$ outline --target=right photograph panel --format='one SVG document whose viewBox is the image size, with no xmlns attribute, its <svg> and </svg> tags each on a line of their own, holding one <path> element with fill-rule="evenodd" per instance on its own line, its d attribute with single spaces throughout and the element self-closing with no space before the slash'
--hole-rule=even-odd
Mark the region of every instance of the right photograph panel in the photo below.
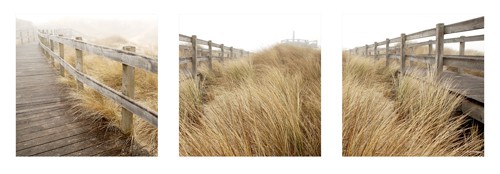
<svg viewBox="0 0 500 174">
<path fill-rule="evenodd" d="M 484 16 L 457 15 L 453 16 L 447 15 L 344 15 L 342 25 L 342 142 L 342 156 L 484 156 Z"/>
</svg>

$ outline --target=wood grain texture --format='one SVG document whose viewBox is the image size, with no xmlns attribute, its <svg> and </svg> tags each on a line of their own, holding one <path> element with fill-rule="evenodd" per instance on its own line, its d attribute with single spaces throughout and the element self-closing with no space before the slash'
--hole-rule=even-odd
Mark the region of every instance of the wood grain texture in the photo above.
<svg viewBox="0 0 500 174">
<path fill-rule="evenodd" d="M 66 86 L 62 85 L 57 82 L 58 74 L 47 61 L 37 43 L 30 43 L 16 46 L 16 156 L 60 156 L 64 155 L 75 156 L 92 156 L 97 155 L 95 151 L 85 151 L 85 149 L 100 147 L 102 143 L 110 141 L 115 142 L 115 144 L 110 144 L 105 148 L 112 149 L 116 149 L 118 145 L 124 151 L 115 151 L 111 156 L 127 154 L 131 155 L 139 153 L 126 148 L 127 141 L 119 138 L 122 135 L 112 131 L 106 131 L 102 129 L 95 129 L 94 121 L 85 119 L 79 119 L 69 111 L 74 101 L 69 95 L 69 90 Z M 51 54 L 55 57 L 55 52 Z"/>
<path fill-rule="evenodd" d="M 41 48 L 45 50 L 53 57 L 60 60 L 65 70 L 76 79 L 80 81 L 89 87 L 95 90 L 101 94 L 112 100 L 141 118 L 155 126 L 157 126 L 157 121 L 158 113 L 136 102 L 132 99 L 109 87 L 91 77 L 80 72 L 63 60 L 57 55 L 49 50 L 46 46 L 40 44 Z"/>
<path fill-rule="evenodd" d="M 158 73 L 158 60 L 156 59 L 122 50 L 109 48 L 101 46 L 88 43 L 74 39 L 55 36 L 52 35 L 40 34 L 41 37 L 49 39 L 50 41 L 54 41 L 84 51 L 97 55 L 105 57 L 115 61 L 129 65 L 134 67 L 143 69 L 149 71 L 153 73 Z"/>
</svg>

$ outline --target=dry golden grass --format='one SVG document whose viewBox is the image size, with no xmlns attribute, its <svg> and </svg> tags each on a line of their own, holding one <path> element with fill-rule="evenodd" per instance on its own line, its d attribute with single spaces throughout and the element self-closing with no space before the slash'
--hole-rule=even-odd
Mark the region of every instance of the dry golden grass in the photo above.
<svg viewBox="0 0 500 174">
<path fill-rule="evenodd" d="M 469 127 L 464 127 L 466 120 L 466 115 L 456 115 L 455 110 L 463 99 L 458 96 L 451 94 L 447 90 L 454 83 L 446 81 L 436 82 L 433 77 L 427 77 L 428 81 L 423 82 L 409 76 L 397 77 L 397 65 L 392 65 L 386 69 L 384 59 L 375 63 L 373 59 L 368 59 L 360 57 L 349 57 L 343 53 L 343 97 L 343 127 L 343 156 L 483 156 L 483 137 L 476 125 Z"/>
<path fill-rule="evenodd" d="M 82 91 L 78 91 L 76 87 L 76 82 L 69 74 L 65 77 L 61 77 L 59 81 L 71 87 L 71 96 L 78 101 L 72 109 L 74 113 L 86 119 L 91 119 L 96 121 L 96 127 L 103 124 L 108 127 L 119 127 L 121 119 L 121 107 L 116 103 L 100 94 L 96 91 L 87 87 Z M 94 78 L 100 82 L 118 91 L 121 89 L 122 75 L 122 64 L 106 58 L 94 55 L 88 54 L 84 52 L 84 64 L 83 69 L 84 73 Z M 158 110 L 157 100 L 158 96 L 158 77 L 157 75 L 138 68 L 135 68 L 135 100 L 147 107 L 156 111 Z M 140 145 L 152 155 L 157 155 L 157 128 L 144 121 L 136 116 L 133 117 L 133 130 L 131 134 L 131 138 Z M 116 37 L 111 37 L 97 42 L 98 44 L 118 49 L 129 42 L 122 38 Z M 65 60 L 75 67 L 76 61 L 74 48 L 65 47 Z M 155 54 L 151 55 L 146 52 L 138 52 L 155 58 Z M 147 50 L 139 48 L 137 50 Z M 56 48 L 56 53 L 59 52 Z"/>
<path fill-rule="evenodd" d="M 201 90 L 195 80 L 183 77 L 180 84 L 180 129 L 179 152 L 181 156 L 319 156 L 321 152 L 320 109 L 320 51 L 308 48 L 304 48 L 287 45 L 277 45 L 254 54 L 248 59 L 227 60 L 224 65 L 214 63 L 213 71 L 209 71 L 205 66 L 201 66 L 200 71 L 203 76 Z"/>
</svg>

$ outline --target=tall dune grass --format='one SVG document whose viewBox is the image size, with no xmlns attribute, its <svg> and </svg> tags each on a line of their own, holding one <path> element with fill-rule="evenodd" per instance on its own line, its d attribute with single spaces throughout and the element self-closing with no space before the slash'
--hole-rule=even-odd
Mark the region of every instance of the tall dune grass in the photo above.
<svg viewBox="0 0 500 174">
<path fill-rule="evenodd" d="M 343 156 L 483 156 L 483 137 L 476 125 L 465 127 L 466 115 L 457 115 L 455 111 L 463 99 L 456 95 L 449 93 L 447 89 L 453 86 L 453 82 L 447 81 L 435 81 L 433 77 L 427 77 L 425 82 L 413 78 L 416 74 L 399 77 L 396 72 L 398 66 L 392 65 L 386 69 L 385 64 L 385 59 L 374 63 L 372 59 L 359 57 L 349 57 L 344 53 L 342 89 L 343 109 Z"/>
<path fill-rule="evenodd" d="M 180 81 L 180 128 L 179 152 L 181 156 L 317 156 L 321 154 L 320 108 L 320 51 L 309 48 L 304 48 L 287 45 L 277 45 L 256 53 L 249 58 L 226 61 L 223 66 L 219 63 L 214 63 L 213 72 L 202 66 L 200 72 L 204 77 L 199 83 L 192 79 L 185 79 Z M 196 87 L 202 82 L 201 88 Z"/>
<path fill-rule="evenodd" d="M 103 96 L 93 89 L 86 87 L 85 90 L 77 91 L 76 82 L 69 74 L 65 77 L 61 77 L 59 81 L 67 85 L 72 89 L 70 93 L 73 98 L 77 100 L 72 108 L 72 112 L 82 118 L 95 120 L 95 126 L 103 126 L 108 129 L 115 129 L 119 128 L 121 119 L 121 107 L 113 101 Z M 84 52 L 83 65 L 83 70 L 85 74 L 90 76 L 110 87 L 120 92 L 122 81 L 122 67 L 121 63 L 102 57 L 90 54 Z M 157 111 L 158 109 L 157 101 L 158 95 L 158 77 L 157 75 L 138 68 L 135 68 L 135 100 L 147 107 Z M 130 137 L 144 149 L 152 155 L 157 155 L 157 128 L 144 121 L 136 116 L 133 117 L 133 129 Z M 114 36 L 97 41 L 98 44 L 117 49 L 121 49 L 121 46 L 132 44 L 125 39 Z M 65 60 L 74 67 L 76 66 L 75 52 L 74 48 L 69 47 L 65 47 Z M 152 49 L 150 48 L 138 48 L 139 53 L 153 57 L 157 54 L 151 54 L 147 51 L 141 51 Z M 58 51 L 56 46 L 56 54 Z"/>
</svg>

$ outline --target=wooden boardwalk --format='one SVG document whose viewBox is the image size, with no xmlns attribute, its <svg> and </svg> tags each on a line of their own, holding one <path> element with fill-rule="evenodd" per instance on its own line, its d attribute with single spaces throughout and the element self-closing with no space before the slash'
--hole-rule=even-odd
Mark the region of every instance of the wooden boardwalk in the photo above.
<svg viewBox="0 0 500 174">
<path fill-rule="evenodd" d="M 68 113 L 73 101 L 68 94 L 69 90 L 64 85 L 58 84 L 57 79 L 59 76 L 44 56 L 38 45 L 34 43 L 16 46 L 16 156 L 104 156 L 137 155 L 145 155 L 129 147 L 133 147 L 130 142 L 119 133 L 96 128 L 90 120 L 78 119 L 73 115 Z"/>
<path fill-rule="evenodd" d="M 464 74 L 460 74 L 456 72 L 448 71 L 443 71 L 441 77 L 442 79 L 446 79 L 452 81 L 453 85 L 449 92 L 451 92 L 459 94 L 465 98 L 465 100 L 462 104 L 461 108 L 462 112 L 470 112 L 469 115 L 473 118 L 483 123 L 484 121 L 484 78 L 479 77 L 463 73 Z M 425 77 L 428 71 L 424 69 L 420 68 L 409 68 L 408 71 L 417 71 L 416 74 L 419 74 Z"/>
</svg>

